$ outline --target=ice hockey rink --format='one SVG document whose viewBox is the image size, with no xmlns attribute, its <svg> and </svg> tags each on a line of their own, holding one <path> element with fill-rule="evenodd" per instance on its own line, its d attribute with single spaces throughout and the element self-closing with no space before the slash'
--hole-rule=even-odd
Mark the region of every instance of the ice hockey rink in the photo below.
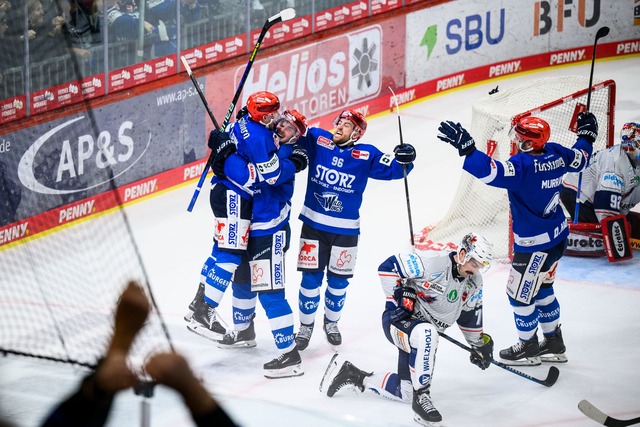
<svg viewBox="0 0 640 427">
<path fill-rule="evenodd" d="M 569 363 L 557 365 L 561 374 L 556 384 L 549 389 L 493 365 L 484 372 L 468 362 L 468 353 L 441 338 L 431 390 L 433 402 L 443 416 L 442 426 L 459 427 L 476 426 L 511 427 L 556 426 L 571 427 L 597 425 L 578 410 L 577 403 L 585 398 L 612 417 L 626 419 L 640 416 L 640 334 L 637 329 L 640 324 L 640 254 L 636 250 L 634 259 L 613 264 L 602 258 L 562 258 L 554 288 L 561 306 L 561 320 Z M 303 355 L 304 376 L 270 381 L 262 376 L 262 365 L 277 355 L 264 311 L 258 306 L 256 322 L 257 348 L 225 350 L 188 331 L 182 318 L 198 284 L 201 265 L 210 251 L 213 223 L 205 188 L 192 214 L 185 210 L 195 187 L 195 181 L 126 208 L 149 276 L 154 294 L 177 350 L 185 354 L 212 394 L 241 426 L 415 426 L 410 405 L 385 400 L 377 396 L 342 390 L 331 399 L 319 392 L 319 383 L 333 352 L 318 327 Z M 385 302 L 377 276 L 377 265 L 391 254 L 411 250 L 404 184 L 400 181 L 369 181 L 362 209 L 362 232 L 355 276 L 350 285 L 340 327 L 343 337 L 340 356 L 366 371 L 394 371 L 396 366 L 396 349 L 384 339 L 379 320 Z M 414 145 L 418 154 L 414 170 L 408 178 L 413 226 L 416 232 L 444 217 L 458 185 L 462 161 L 455 149 L 435 138 L 441 120 L 454 120 L 470 127 L 472 104 L 497 86 L 501 91 L 532 78 L 565 75 L 589 76 L 591 62 L 494 80 L 434 96 L 400 108 L 404 141 Z M 67 366 L 23 358 L 0 357 L 0 413 L 18 427 L 38 425 L 51 406 L 76 386 L 84 371 Z M 119 394 L 108 425 L 116 427 L 143 425 L 142 408 L 148 409 L 150 427 L 193 426 L 192 422 L 177 393 L 157 386 L 154 397 L 145 400 L 129 391 Z M 509 269 L 506 263 L 496 262 L 485 276 L 484 299 L 484 326 L 495 342 L 494 354 L 517 341 L 511 310 L 504 291 Z M 640 57 L 596 62 L 594 79 L 614 79 L 618 85 L 615 122 L 616 134 L 625 121 L 640 121 L 639 81 Z M 293 201 L 292 246 L 287 256 L 287 295 L 297 321 L 297 293 L 301 277 L 294 269 L 300 225 L 297 215 L 303 201 L 304 177 L 300 176 Z M 390 153 L 399 140 L 397 115 L 387 113 L 370 118 L 365 140 Z M 544 378 L 549 366 L 518 368 L 531 375 Z M 230 291 L 219 309 L 226 320 L 230 321 Z M 464 341 L 456 325 L 446 331 L 457 340 Z M 470 199 L 464 209 L 474 209 L 474 201 Z M 321 322 L 321 309 L 316 320 Z"/>
</svg>

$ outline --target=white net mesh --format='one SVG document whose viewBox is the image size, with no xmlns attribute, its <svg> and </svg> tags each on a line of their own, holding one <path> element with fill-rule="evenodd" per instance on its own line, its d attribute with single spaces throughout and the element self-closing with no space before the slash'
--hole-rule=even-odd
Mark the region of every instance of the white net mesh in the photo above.
<svg viewBox="0 0 640 427">
<path fill-rule="evenodd" d="M 509 158 L 512 150 L 508 133 L 516 117 L 527 115 L 543 118 L 551 125 L 551 140 L 570 147 L 575 143 L 576 135 L 570 128 L 579 107 L 587 104 L 588 77 L 564 76 L 533 80 L 525 85 L 495 94 L 473 105 L 470 133 L 474 138 L 478 149 L 486 152 L 490 141 L 495 141 L 495 150 L 491 157 L 504 161 Z M 437 244 L 457 243 L 471 229 L 493 242 L 495 259 L 509 257 L 511 251 L 509 203 L 506 190 L 487 186 L 464 171 L 454 200 L 447 214 L 425 237 Z M 594 146 L 594 152 L 613 144 L 613 107 L 615 96 L 615 82 L 609 81 L 596 83 L 592 91 L 589 110 L 596 115 L 599 125 L 599 134 Z"/>
</svg>

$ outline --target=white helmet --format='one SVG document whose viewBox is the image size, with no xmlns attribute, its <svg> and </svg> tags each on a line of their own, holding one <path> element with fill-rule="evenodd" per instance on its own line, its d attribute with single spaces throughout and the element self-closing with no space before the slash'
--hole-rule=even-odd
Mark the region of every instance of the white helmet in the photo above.
<svg viewBox="0 0 640 427">
<path fill-rule="evenodd" d="M 483 265 L 481 272 L 485 272 L 490 266 L 492 259 L 493 245 L 485 238 L 473 232 L 470 232 L 463 237 L 459 246 L 459 250 L 465 249 L 465 259 L 459 259 L 459 263 L 462 264 L 473 258 L 474 259 Z"/>
</svg>

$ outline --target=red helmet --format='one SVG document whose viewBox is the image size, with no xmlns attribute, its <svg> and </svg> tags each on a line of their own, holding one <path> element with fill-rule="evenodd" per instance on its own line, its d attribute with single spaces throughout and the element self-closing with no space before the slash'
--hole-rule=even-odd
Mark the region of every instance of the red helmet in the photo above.
<svg viewBox="0 0 640 427">
<path fill-rule="evenodd" d="M 622 149 L 636 162 L 636 161 L 640 160 L 640 124 L 633 122 L 629 122 L 624 124 L 622 128 L 620 133 Z"/>
<path fill-rule="evenodd" d="M 350 137 L 350 141 L 354 142 L 360 139 L 364 134 L 367 128 L 367 122 L 363 114 L 351 109 L 349 109 L 341 112 L 339 116 L 337 116 L 333 123 L 334 127 L 338 125 L 338 123 L 341 119 L 345 119 L 350 121 L 354 125 L 354 129 Z"/>
<path fill-rule="evenodd" d="M 289 140 L 284 143 L 288 144 L 292 144 L 296 142 L 300 136 L 304 136 L 307 132 L 307 128 L 306 117 L 295 109 L 291 109 L 289 110 L 285 110 L 276 124 L 276 127 L 280 121 L 286 121 L 292 124 L 297 130 L 296 134 L 292 136 Z"/>
<path fill-rule="evenodd" d="M 544 146 L 549 139 L 550 135 L 550 125 L 544 120 L 537 117 L 528 116 L 518 120 L 512 130 L 518 137 L 521 142 L 527 141 L 531 141 L 532 145 L 532 150 L 537 151 L 542 150 Z"/>
<path fill-rule="evenodd" d="M 251 119 L 257 122 L 262 122 L 265 115 L 276 113 L 280 107 L 280 103 L 278 97 L 273 93 L 265 91 L 259 91 L 250 95 L 247 101 L 247 109 Z"/>
</svg>

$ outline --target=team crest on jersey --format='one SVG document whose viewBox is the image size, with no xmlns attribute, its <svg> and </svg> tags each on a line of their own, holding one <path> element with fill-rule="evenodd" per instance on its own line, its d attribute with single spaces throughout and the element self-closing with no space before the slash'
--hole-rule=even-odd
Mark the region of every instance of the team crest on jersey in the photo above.
<svg viewBox="0 0 640 427">
<path fill-rule="evenodd" d="M 327 192 L 321 193 L 323 194 L 313 193 L 316 199 L 325 211 L 342 212 L 343 207 L 341 202 L 337 193 Z"/>
<path fill-rule="evenodd" d="M 351 153 L 351 156 L 356 159 L 368 160 L 370 155 L 371 154 L 367 151 L 363 151 L 354 149 Z"/>
<path fill-rule="evenodd" d="M 317 138 L 317 145 L 319 145 L 325 148 L 332 149 L 334 148 L 334 144 L 331 139 L 329 139 L 323 136 L 321 136 Z"/>
</svg>

